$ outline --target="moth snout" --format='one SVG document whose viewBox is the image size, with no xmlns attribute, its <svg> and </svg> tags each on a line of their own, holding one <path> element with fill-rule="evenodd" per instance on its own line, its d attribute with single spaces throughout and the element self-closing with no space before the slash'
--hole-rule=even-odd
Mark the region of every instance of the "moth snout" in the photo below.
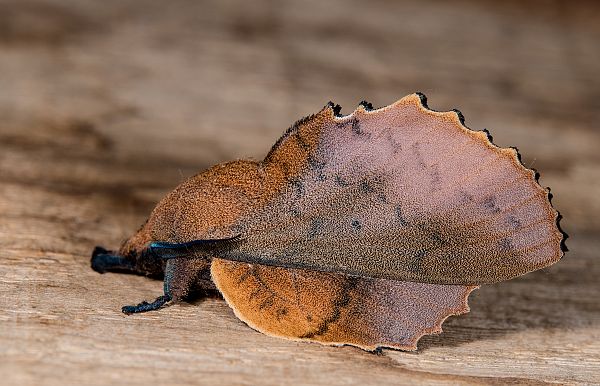
<svg viewBox="0 0 600 386">
<path fill-rule="evenodd" d="M 109 271 L 116 272 L 116 271 L 131 270 L 134 265 L 132 261 L 126 259 L 119 255 L 107 250 L 100 246 L 96 246 L 92 252 L 91 261 L 91 268 L 95 271 L 99 273 L 104 273 Z"/>
</svg>

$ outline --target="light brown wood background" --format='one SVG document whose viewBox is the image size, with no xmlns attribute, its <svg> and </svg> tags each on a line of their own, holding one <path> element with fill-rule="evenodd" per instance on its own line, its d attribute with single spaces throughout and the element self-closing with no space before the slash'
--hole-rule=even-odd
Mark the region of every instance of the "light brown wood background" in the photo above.
<svg viewBox="0 0 600 386">
<path fill-rule="evenodd" d="M 158 1 L 0 0 L 0 385 L 307 384 L 394 384 L 419 382 L 433 384 L 524 383 L 600 383 L 600 7 L 597 2 L 395 1 Z M 223 300 L 212 298 L 128 318 L 119 311 L 122 305 L 153 298 L 162 292 L 161 281 L 116 274 L 99 275 L 89 268 L 89 254 L 96 244 L 116 248 L 144 219 L 158 199 L 185 178 L 214 163 L 235 158 L 261 158 L 278 137 L 294 120 L 319 110 L 329 99 L 341 104 L 347 114 L 364 98 L 379 107 L 415 91 L 426 92 L 433 109 L 460 108 L 473 129 L 489 128 L 500 146 L 518 145 L 527 164 L 542 171 L 542 184 L 553 187 L 556 207 L 564 214 L 571 252 L 556 266 L 513 281 L 482 288 L 471 296 L 472 313 L 447 320 L 442 336 L 424 338 L 414 354 L 388 350 L 377 356 L 351 347 L 335 348 L 281 340 L 258 334 L 236 319 Z"/>
</svg>

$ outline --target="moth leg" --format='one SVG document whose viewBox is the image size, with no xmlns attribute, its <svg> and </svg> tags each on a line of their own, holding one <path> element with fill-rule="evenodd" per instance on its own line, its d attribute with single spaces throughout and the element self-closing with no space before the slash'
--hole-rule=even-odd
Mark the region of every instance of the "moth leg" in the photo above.
<svg viewBox="0 0 600 386">
<path fill-rule="evenodd" d="M 122 312 L 126 314 L 140 313 L 159 309 L 164 305 L 171 300 L 171 296 L 167 295 L 162 295 L 157 298 L 151 303 L 144 301 L 134 306 L 126 306 L 122 307 Z"/>
<path fill-rule="evenodd" d="M 164 287 L 164 295 L 160 296 L 150 303 L 145 301 L 133 306 L 124 306 L 121 311 L 126 314 L 145 312 L 159 309 L 169 302 L 177 302 L 185 299 L 196 286 L 202 272 L 209 269 L 211 263 L 209 259 L 191 259 L 185 258 L 179 259 L 175 258 L 168 261 L 165 268 Z"/>
<path fill-rule="evenodd" d="M 136 273 L 135 265 L 134 261 L 113 253 L 97 245 L 92 252 L 91 262 L 91 266 L 93 270 L 100 273 L 113 272 Z"/>
<path fill-rule="evenodd" d="M 206 258 L 184 258 L 178 259 L 177 258 L 168 260 L 165 270 L 164 287 L 165 294 L 171 296 L 175 302 L 187 299 L 192 290 L 196 289 L 198 282 L 201 277 L 203 272 L 210 270 L 211 260 Z"/>
</svg>

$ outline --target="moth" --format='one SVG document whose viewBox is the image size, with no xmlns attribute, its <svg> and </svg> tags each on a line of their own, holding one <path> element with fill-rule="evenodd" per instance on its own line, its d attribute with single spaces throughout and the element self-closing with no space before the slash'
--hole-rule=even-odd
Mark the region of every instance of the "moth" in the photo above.
<svg viewBox="0 0 600 386">
<path fill-rule="evenodd" d="M 538 185 L 538 173 L 523 166 L 517 149 L 495 147 L 488 132 L 467 129 L 460 111 L 438 112 L 428 109 L 425 96 L 417 92 L 378 110 L 363 101 L 351 115 L 342 116 L 340 107 L 329 102 L 320 112 L 298 121 L 284 133 L 262 161 L 240 160 L 216 165 L 184 181 L 158 203 L 145 224 L 115 252 L 96 246 L 90 263 L 96 272 L 126 272 L 164 278 L 164 293 L 153 301 L 122 307 L 125 314 L 149 311 L 186 299 L 193 290 L 217 288 L 239 319 L 260 332 L 276 337 L 334 345 L 353 345 L 369 351 L 382 347 L 414 351 L 420 336 L 441 332 L 441 325 L 448 316 L 469 312 L 467 297 L 477 286 L 508 280 L 555 263 L 564 255 L 566 234 L 559 228 L 560 214 L 552 207 L 550 191 Z"/>
</svg>

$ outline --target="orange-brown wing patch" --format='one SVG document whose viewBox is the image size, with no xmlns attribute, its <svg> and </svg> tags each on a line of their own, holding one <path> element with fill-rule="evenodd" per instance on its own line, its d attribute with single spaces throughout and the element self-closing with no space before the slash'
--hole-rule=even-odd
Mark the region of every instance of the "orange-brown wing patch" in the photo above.
<svg viewBox="0 0 600 386">
<path fill-rule="evenodd" d="M 448 316 L 468 312 L 467 297 L 475 287 L 455 285 L 439 285 L 354 277 L 346 275 L 276 267 L 214 259 L 211 268 L 213 281 L 237 316 L 253 328 L 265 334 L 295 340 L 313 341 L 331 345 L 349 344 L 368 350 L 373 350 L 379 347 L 388 347 L 406 350 L 415 350 L 417 342 L 422 335 L 441 332 L 441 325 Z"/>
<path fill-rule="evenodd" d="M 261 164 L 259 169 L 264 180 L 262 190 L 263 197 L 269 199 L 287 186 L 298 187 L 300 183 L 300 176 L 306 170 L 317 166 L 315 157 L 323 130 L 331 120 L 333 115 L 331 105 L 327 105 L 320 112 L 304 118 L 292 125 L 274 145 Z"/>
</svg>

